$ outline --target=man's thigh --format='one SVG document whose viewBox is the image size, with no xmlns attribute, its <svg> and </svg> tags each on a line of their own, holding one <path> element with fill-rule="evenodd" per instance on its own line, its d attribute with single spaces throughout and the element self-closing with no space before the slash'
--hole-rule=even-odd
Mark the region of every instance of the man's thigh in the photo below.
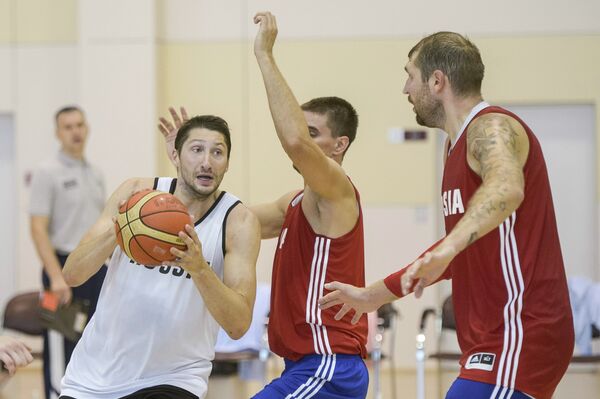
<svg viewBox="0 0 600 399">
<path fill-rule="evenodd" d="M 507 394 L 508 388 L 498 388 L 497 390 L 495 385 L 465 379 L 461 378 L 457 378 L 450 388 L 446 396 L 446 399 L 491 399 L 508 397 Z M 531 399 L 531 397 L 519 391 L 513 391 L 510 397 L 512 399 Z"/>
<path fill-rule="evenodd" d="M 364 363 L 360 356 L 342 355 L 332 355 L 326 356 L 315 355 L 306 357 L 296 362 L 286 362 L 286 368 L 281 377 L 274 380 L 252 398 L 259 399 L 291 398 L 310 397 L 316 399 L 364 399 L 367 393 L 368 385 L 368 372 Z"/>
</svg>

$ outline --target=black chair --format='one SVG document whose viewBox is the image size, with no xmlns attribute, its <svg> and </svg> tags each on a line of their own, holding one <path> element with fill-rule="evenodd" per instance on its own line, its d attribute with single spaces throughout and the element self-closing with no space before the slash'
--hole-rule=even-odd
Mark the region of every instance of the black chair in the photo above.
<svg viewBox="0 0 600 399">
<path fill-rule="evenodd" d="M 42 335 L 43 331 L 42 322 L 40 316 L 40 308 L 39 304 L 40 296 L 39 290 L 34 292 L 29 292 L 17 295 L 11 298 L 8 302 L 5 308 L 3 318 L 3 328 L 12 330 L 29 335 L 35 336 Z"/>
<path fill-rule="evenodd" d="M 29 292 L 17 295 L 11 298 L 5 306 L 2 325 L 4 329 L 11 330 L 32 336 L 41 336 L 43 329 L 39 312 L 39 303 L 40 293 L 36 291 L 34 292 Z M 0 388 L 8 381 L 9 377 L 3 365 L 0 361 Z M 31 354 L 36 358 L 41 358 L 43 354 L 35 352 Z"/>
</svg>

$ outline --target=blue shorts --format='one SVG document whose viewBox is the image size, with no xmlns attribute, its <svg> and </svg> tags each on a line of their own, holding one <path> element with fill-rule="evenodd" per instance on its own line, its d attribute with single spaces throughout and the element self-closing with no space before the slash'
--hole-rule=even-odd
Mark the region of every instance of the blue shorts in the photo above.
<svg viewBox="0 0 600 399">
<path fill-rule="evenodd" d="M 445 398 L 448 399 L 525 399 L 532 399 L 532 397 L 521 392 L 500 387 L 501 388 L 496 389 L 496 385 L 489 384 L 481 382 L 469 380 L 461 378 L 457 378 L 450 388 Z"/>
<path fill-rule="evenodd" d="M 369 378 L 367 369 L 360 355 L 351 355 L 336 354 L 332 355 L 308 355 L 295 362 L 285 359 L 285 368 L 281 376 L 267 385 L 252 398 L 263 399 L 285 398 L 290 399 L 294 398 L 301 399 L 317 398 L 330 399 L 364 399 L 367 394 Z"/>
</svg>

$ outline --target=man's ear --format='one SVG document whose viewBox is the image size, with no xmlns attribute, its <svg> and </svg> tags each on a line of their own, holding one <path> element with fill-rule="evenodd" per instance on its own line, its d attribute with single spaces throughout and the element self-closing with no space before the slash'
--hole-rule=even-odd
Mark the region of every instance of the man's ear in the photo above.
<svg viewBox="0 0 600 399">
<path fill-rule="evenodd" d="M 350 144 L 350 142 L 349 137 L 345 136 L 340 136 L 336 138 L 336 142 L 334 150 L 334 155 L 342 154 L 344 153 Z"/>
<path fill-rule="evenodd" d="M 180 169 L 179 168 L 180 163 L 178 153 L 176 149 L 174 147 L 172 154 L 172 162 L 176 168 L 176 169 Z"/>
<path fill-rule="evenodd" d="M 440 93 L 445 87 L 448 84 L 447 77 L 442 71 L 438 70 L 434 70 L 429 79 L 428 82 L 432 93 Z"/>
</svg>

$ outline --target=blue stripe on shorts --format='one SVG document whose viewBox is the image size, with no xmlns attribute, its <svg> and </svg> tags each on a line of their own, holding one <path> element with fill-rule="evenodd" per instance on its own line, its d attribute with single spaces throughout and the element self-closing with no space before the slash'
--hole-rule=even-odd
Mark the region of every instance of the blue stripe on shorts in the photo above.
<svg viewBox="0 0 600 399">
<path fill-rule="evenodd" d="M 445 399 L 532 399 L 533 397 L 518 391 L 503 387 L 496 389 L 496 385 L 475 381 L 465 379 L 461 378 L 457 378 L 452 385 L 446 395 Z"/>
<path fill-rule="evenodd" d="M 295 362 L 285 359 L 285 368 L 281 376 L 274 380 L 252 398 L 258 399 L 272 399 L 276 398 L 289 399 L 364 399 L 367 393 L 369 377 L 367 369 L 360 355 L 352 355 L 335 354 L 331 355 L 308 355 Z"/>
</svg>

